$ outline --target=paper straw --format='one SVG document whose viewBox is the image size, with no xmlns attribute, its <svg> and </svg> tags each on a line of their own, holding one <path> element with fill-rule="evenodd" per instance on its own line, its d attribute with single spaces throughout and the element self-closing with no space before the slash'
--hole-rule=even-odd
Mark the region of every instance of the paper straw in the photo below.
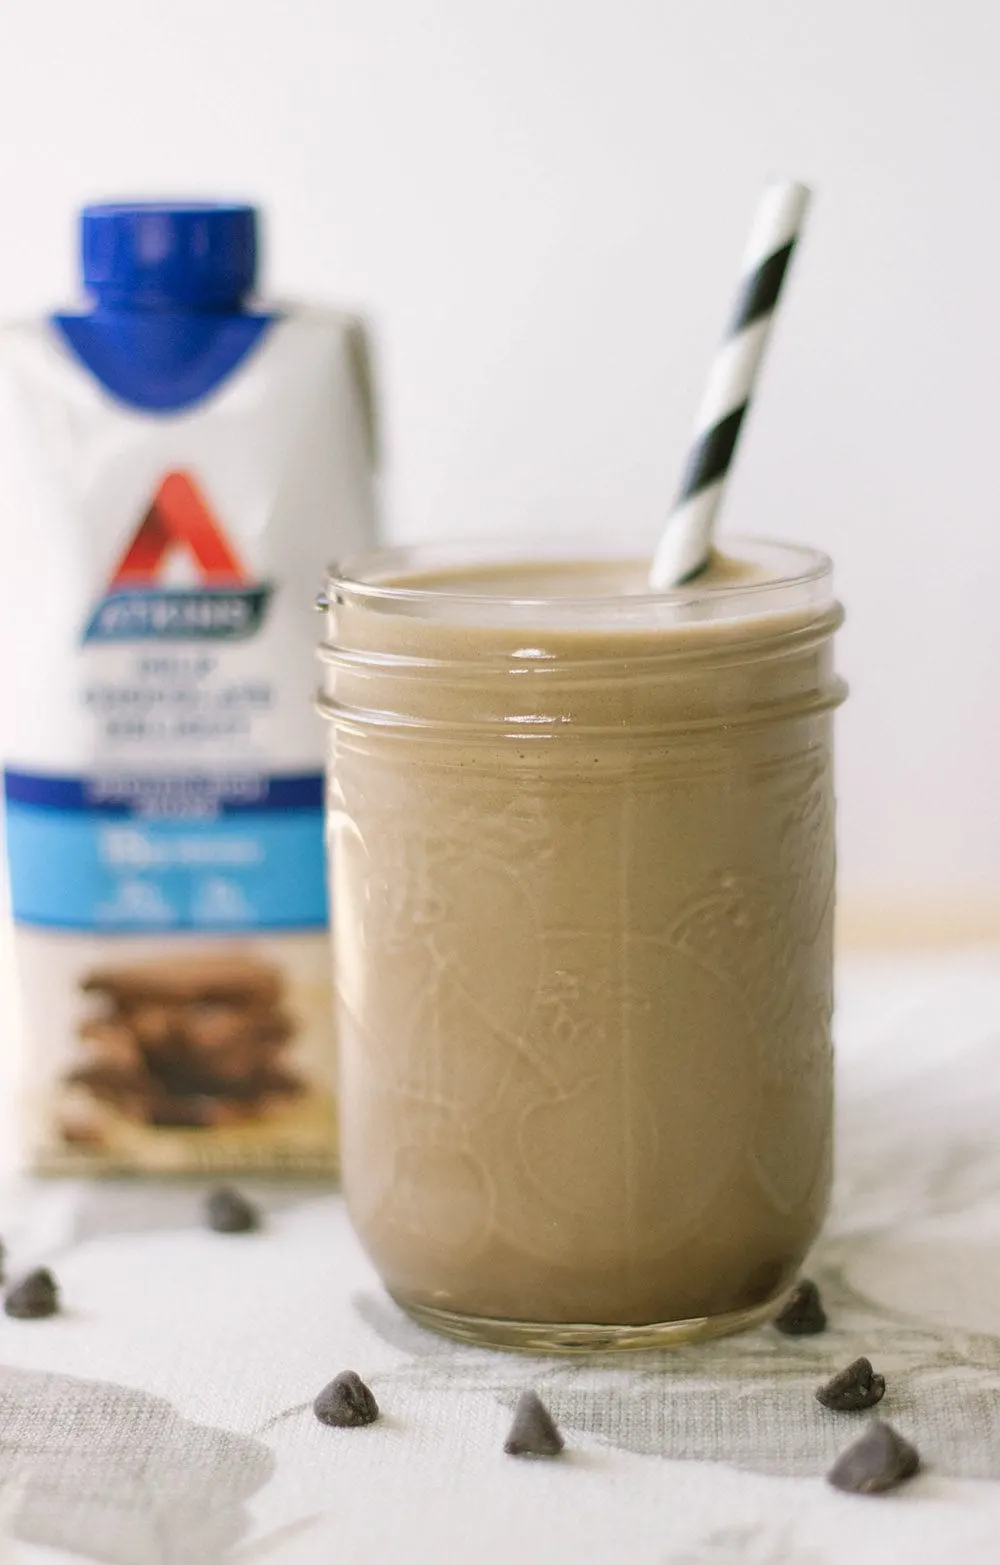
<svg viewBox="0 0 1000 1565">
<path fill-rule="evenodd" d="M 769 335 L 789 263 L 800 232 L 811 192 L 802 184 L 784 181 L 765 188 L 742 261 L 740 287 L 727 331 L 715 357 L 695 425 L 695 431 L 679 493 L 654 557 L 649 583 L 654 590 L 668 589 L 693 577 L 709 562 L 714 524 Z"/>
</svg>

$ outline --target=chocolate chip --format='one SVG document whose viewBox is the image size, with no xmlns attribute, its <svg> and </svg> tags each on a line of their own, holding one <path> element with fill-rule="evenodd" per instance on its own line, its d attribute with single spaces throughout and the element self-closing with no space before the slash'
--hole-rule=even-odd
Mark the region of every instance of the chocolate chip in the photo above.
<svg viewBox="0 0 1000 1565">
<path fill-rule="evenodd" d="M 919 1456 L 915 1448 L 886 1423 L 875 1420 L 861 1438 L 843 1452 L 827 1475 L 828 1482 L 834 1487 L 847 1493 L 872 1494 L 887 1492 L 913 1475 L 919 1468 Z"/>
<path fill-rule="evenodd" d="M 781 1333 L 791 1336 L 813 1335 L 823 1332 L 827 1325 L 827 1319 L 816 1284 L 808 1279 L 801 1279 L 780 1313 L 775 1318 L 773 1324 Z"/>
<path fill-rule="evenodd" d="M 877 1404 L 885 1394 L 885 1378 L 874 1372 L 870 1360 L 862 1355 L 816 1390 L 816 1398 L 824 1406 L 835 1411 L 854 1411 L 869 1408 Z"/>
<path fill-rule="evenodd" d="M 378 1404 L 371 1390 L 354 1371 L 344 1371 L 337 1375 L 315 1398 L 313 1405 L 315 1415 L 320 1422 L 337 1427 L 358 1427 L 372 1424 L 379 1416 Z"/>
<path fill-rule="evenodd" d="M 11 1317 L 21 1319 L 34 1319 L 47 1317 L 56 1313 L 59 1308 L 58 1286 L 49 1269 L 41 1268 L 27 1274 L 8 1290 L 4 1303 L 5 1313 Z"/>
<path fill-rule="evenodd" d="M 261 1219 L 258 1209 L 240 1192 L 229 1186 L 219 1186 L 209 1192 L 205 1201 L 205 1213 L 208 1226 L 216 1232 L 230 1234 L 250 1232 L 260 1227 Z"/>
<path fill-rule="evenodd" d="M 513 1456 L 542 1457 L 555 1457 L 564 1450 L 564 1440 L 550 1413 L 535 1392 L 529 1390 L 522 1393 L 516 1406 L 514 1418 L 504 1446 L 505 1452 Z"/>
</svg>

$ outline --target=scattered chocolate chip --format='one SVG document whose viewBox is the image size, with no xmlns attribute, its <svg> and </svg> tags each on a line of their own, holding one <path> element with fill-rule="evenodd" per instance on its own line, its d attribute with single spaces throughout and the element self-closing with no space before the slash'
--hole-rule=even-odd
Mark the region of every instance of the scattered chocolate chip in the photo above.
<svg viewBox="0 0 1000 1565">
<path fill-rule="evenodd" d="M 917 1472 L 920 1462 L 918 1451 L 887 1423 L 875 1420 L 861 1438 L 842 1453 L 826 1476 L 833 1487 L 848 1493 L 871 1494 L 887 1492 Z"/>
<path fill-rule="evenodd" d="M 373 1423 L 379 1416 L 378 1404 L 371 1390 L 356 1372 L 350 1370 L 339 1373 L 315 1398 L 313 1405 L 315 1415 L 320 1422 L 337 1427 L 360 1427 Z"/>
<path fill-rule="evenodd" d="M 8 1316 L 19 1319 L 34 1319 L 47 1317 L 57 1313 L 59 1306 L 58 1287 L 52 1274 L 48 1269 L 42 1268 L 30 1272 L 9 1289 L 4 1300 L 4 1310 Z"/>
<path fill-rule="evenodd" d="M 205 1201 L 205 1213 L 208 1226 L 216 1232 L 230 1234 L 250 1232 L 260 1227 L 261 1220 L 259 1210 L 240 1192 L 229 1186 L 219 1186 L 209 1192 Z"/>
<path fill-rule="evenodd" d="M 882 1400 L 885 1393 L 885 1378 L 874 1372 L 870 1359 L 863 1356 L 858 1358 L 816 1390 L 816 1398 L 824 1406 L 835 1411 L 855 1411 L 872 1407 Z"/>
<path fill-rule="evenodd" d="M 816 1284 L 807 1278 L 799 1282 L 782 1310 L 775 1318 L 773 1324 L 781 1333 L 791 1336 L 813 1335 L 823 1332 L 827 1325 L 827 1319 Z"/>
<path fill-rule="evenodd" d="M 514 1456 L 541 1457 L 556 1457 L 564 1450 L 564 1440 L 550 1413 L 536 1393 L 530 1390 L 522 1393 L 516 1406 L 514 1418 L 504 1446 L 505 1453 Z"/>
</svg>

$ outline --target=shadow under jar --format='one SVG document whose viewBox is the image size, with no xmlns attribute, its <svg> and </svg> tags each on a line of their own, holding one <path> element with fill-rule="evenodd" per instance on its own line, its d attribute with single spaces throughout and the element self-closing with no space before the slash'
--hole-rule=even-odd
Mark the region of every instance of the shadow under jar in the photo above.
<svg viewBox="0 0 1000 1565">
<path fill-rule="evenodd" d="M 423 1323 L 469 1341 L 539 1350 L 641 1347 L 720 1334 L 765 1319 L 786 1293 L 825 1215 L 830 1179 L 834 821 L 831 714 L 845 693 L 832 668 L 832 635 L 841 621 L 826 557 L 799 547 L 738 539 L 691 585 L 650 595 L 641 561 L 535 556 L 479 546 L 382 552 L 330 573 L 321 707 L 330 721 L 329 825 L 340 1048 L 343 1181 L 353 1223 L 393 1298 Z"/>
</svg>

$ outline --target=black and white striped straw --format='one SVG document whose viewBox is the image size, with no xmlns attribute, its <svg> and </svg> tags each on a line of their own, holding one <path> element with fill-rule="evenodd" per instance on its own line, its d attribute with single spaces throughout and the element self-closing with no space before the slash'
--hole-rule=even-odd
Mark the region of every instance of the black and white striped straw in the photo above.
<svg viewBox="0 0 1000 1565">
<path fill-rule="evenodd" d="M 716 517 L 773 322 L 781 290 L 811 194 L 805 185 L 786 181 L 767 187 L 761 199 L 743 259 L 739 289 L 727 331 L 716 355 L 696 421 L 695 434 L 678 495 L 654 557 L 649 585 L 659 591 L 692 579 L 709 561 Z"/>
</svg>

